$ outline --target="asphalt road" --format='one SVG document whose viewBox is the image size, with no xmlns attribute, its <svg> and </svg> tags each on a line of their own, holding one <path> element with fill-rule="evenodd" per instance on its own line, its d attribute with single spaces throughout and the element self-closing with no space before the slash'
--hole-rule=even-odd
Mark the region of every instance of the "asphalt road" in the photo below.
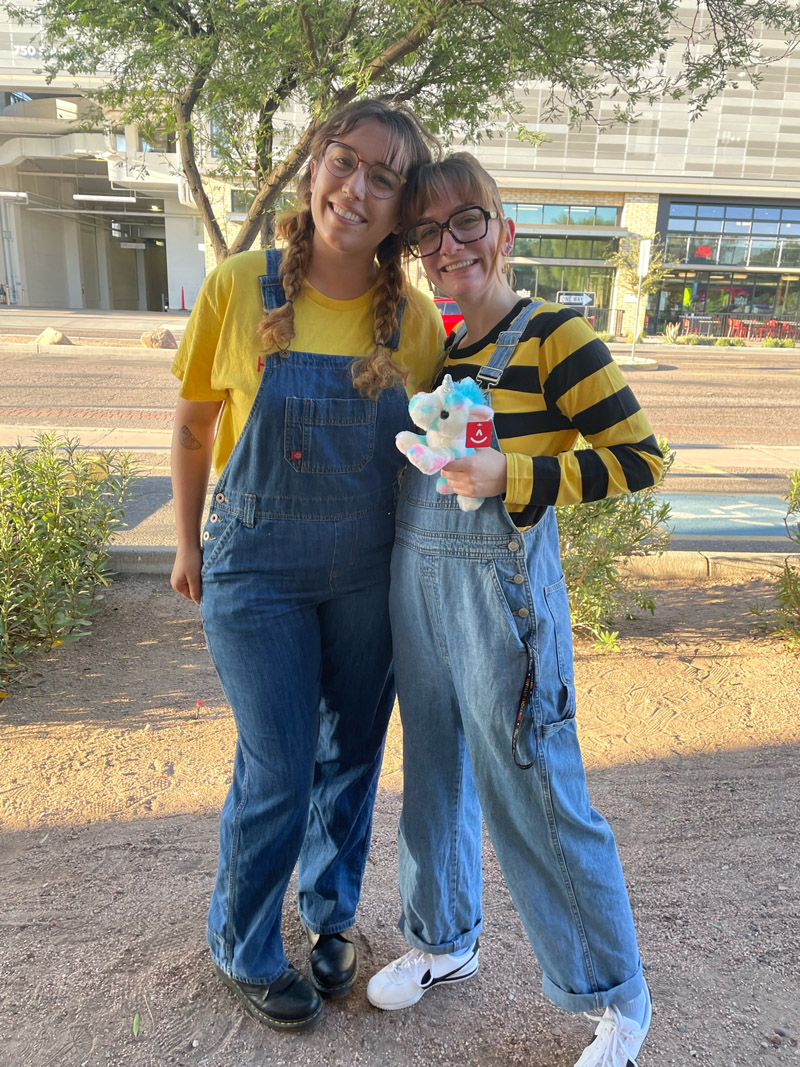
<svg viewBox="0 0 800 1067">
<path fill-rule="evenodd" d="M 638 353 L 658 358 L 658 369 L 624 367 L 625 375 L 658 435 L 666 436 L 672 445 L 691 444 L 746 445 L 759 444 L 800 446 L 800 349 L 740 349 L 685 347 L 661 351 L 660 347 L 645 345 Z"/>
<path fill-rule="evenodd" d="M 705 348 L 664 348 L 646 345 L 639 353 L 659 359 L 657 369 L 625 366 L 625 374 L 658 435 L 666 436 L 671 444 L 768 445 L 800 446 L 800 349 L 749 350 Z M 54 426 L 117 425 L 154 429 L 169 426 L 178 384 L 170 372 L 171 354 L 131 349 L 131 355 L 71 354 L 67 348 L 45 354 L 32 353 L 29 347 L 0 350 L 0 423 L 37 423 L 43 418 Z"/>
</svg>

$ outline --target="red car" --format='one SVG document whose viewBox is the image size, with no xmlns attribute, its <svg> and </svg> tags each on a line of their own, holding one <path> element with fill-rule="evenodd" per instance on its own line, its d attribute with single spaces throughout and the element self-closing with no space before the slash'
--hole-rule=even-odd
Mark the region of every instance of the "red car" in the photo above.
<svg viewBox="0 0 800 1067">
<path fill-rule="evenodd" d="M 434 298 L 434 302 L 441 314 L 444 327 L 447 334 L 449 334 L 455 326 L 464 319 L 456 302 L 449 298 Z"/>
</svg>

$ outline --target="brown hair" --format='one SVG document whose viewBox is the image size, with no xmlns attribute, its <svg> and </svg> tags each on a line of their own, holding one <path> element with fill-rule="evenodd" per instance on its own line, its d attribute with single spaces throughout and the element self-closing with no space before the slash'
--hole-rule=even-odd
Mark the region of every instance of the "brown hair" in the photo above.
<svg viewBox="0 0 800 1067">
<path fill-rule="evenodd" d="M 366 356 L 354 361 L 352 370 L 354 385 L 364 394 L 374 398 L 384 389 L 402 380 L 402 371 L 394 362 L 387 344 L 397 328 L 397 307 L 405 288 L 405 279 L 402 269 L 402 237 L 391 232 L 375 250 L 379 268 L 374 297 L 374 350 Z M 300 209 L 282 215 L 276 228 L 277 236 L 287 241 L 279 271 L 287 302 L 280 308 L 267 313 L 259 324 L 258 333 L 267 350 L 287 349 L 294 335 L 294 300 L 299 294 L 311 260 L 314 225 L 311 212 L 311 167 L 307 165 L 299 178 L 296 197 Z M 401 106 L 392 107 L 373 98 L 353 102 L 334 113 L 316 132 L 311 142 L 310 157 L 318 163 L 328 142 L 344 136 L 362 121 L 376 120 L 386 127 L 394 147 L 393 166 L 413 172 L 415 168 L 430 162 L 439 151 L 439 144 L 411 111 Z"/>
<path fill-rule="evenodd" d="M 497 211 L 500 222 L 505 218 L 504 205 L 495 181 L 473 154 L 466 152 L 457 152 L 444 159 L 424 165 L 413 172 L 408 181 L 403 206 L 403 231 L 407 230 L 418 222 L 432 201 L 456 194 L 463 204 L 474 204 Z M 503 242 L 502 228 L 497 250 L 498 259 Z"/>
</svg>

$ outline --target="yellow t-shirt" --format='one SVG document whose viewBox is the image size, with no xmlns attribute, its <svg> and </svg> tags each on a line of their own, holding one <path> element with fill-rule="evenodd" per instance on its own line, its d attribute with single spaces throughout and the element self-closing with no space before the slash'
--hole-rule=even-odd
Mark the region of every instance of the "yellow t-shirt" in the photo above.
<svg viewBox="0 0 800 1067">
<path fill-rule="evenodd" d="M 208 275 L 195 304 L 171 369 L 182 382 L 179 396 L 191 401 L 224 401 L 214 447 L 213 463 L 217 473 L 223 469 L 243 428 L 257 392 L 266 357 L 256 330 L 264 312 L 259 277 L 266 273 L 264 251 L 248 251 L 229 257 Z M 368 354 L 374 347 L 373 289 L 353 300 L 333 300 L 306 283 L 295 303 L 295 334 L 290 346 L 294 350 L 351 357 Z M 435 367 L 441 358 L 444 336 L 441 316 L 428 296 L 411 287 L 402 323 L 400 347 L 392 358 L 407 372 L 406 388 L 409 395 L 429 387 Z"/>
</svg>

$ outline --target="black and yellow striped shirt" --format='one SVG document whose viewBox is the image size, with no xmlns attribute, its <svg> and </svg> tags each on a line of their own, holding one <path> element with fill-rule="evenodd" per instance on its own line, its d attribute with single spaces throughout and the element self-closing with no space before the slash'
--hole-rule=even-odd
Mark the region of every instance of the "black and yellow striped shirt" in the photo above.
<svg viewBox="0 0 800 1067">
<path fill-rule="evenodd" d="M 565 505 L 601 499 L 653 486 L 663 470 L 662 454 L 649 423 L 606 345 L 598 338 L 584 317 L 574 310 L 554 303 L 543 303 L 532 316 L 492 398 L 497 435 L 509 465 L 505 504 L 518 527 L 533 525 L 546 505 Z M 452 334 L 446 345 L 445 370 L 456 380 L 474 376 L 491 358 L 499 335 L 529 301 L 523 300 L 479 342 L 452 350 Z M 574 451 L 579 432 L 593 448 Z"/>
</svg>

